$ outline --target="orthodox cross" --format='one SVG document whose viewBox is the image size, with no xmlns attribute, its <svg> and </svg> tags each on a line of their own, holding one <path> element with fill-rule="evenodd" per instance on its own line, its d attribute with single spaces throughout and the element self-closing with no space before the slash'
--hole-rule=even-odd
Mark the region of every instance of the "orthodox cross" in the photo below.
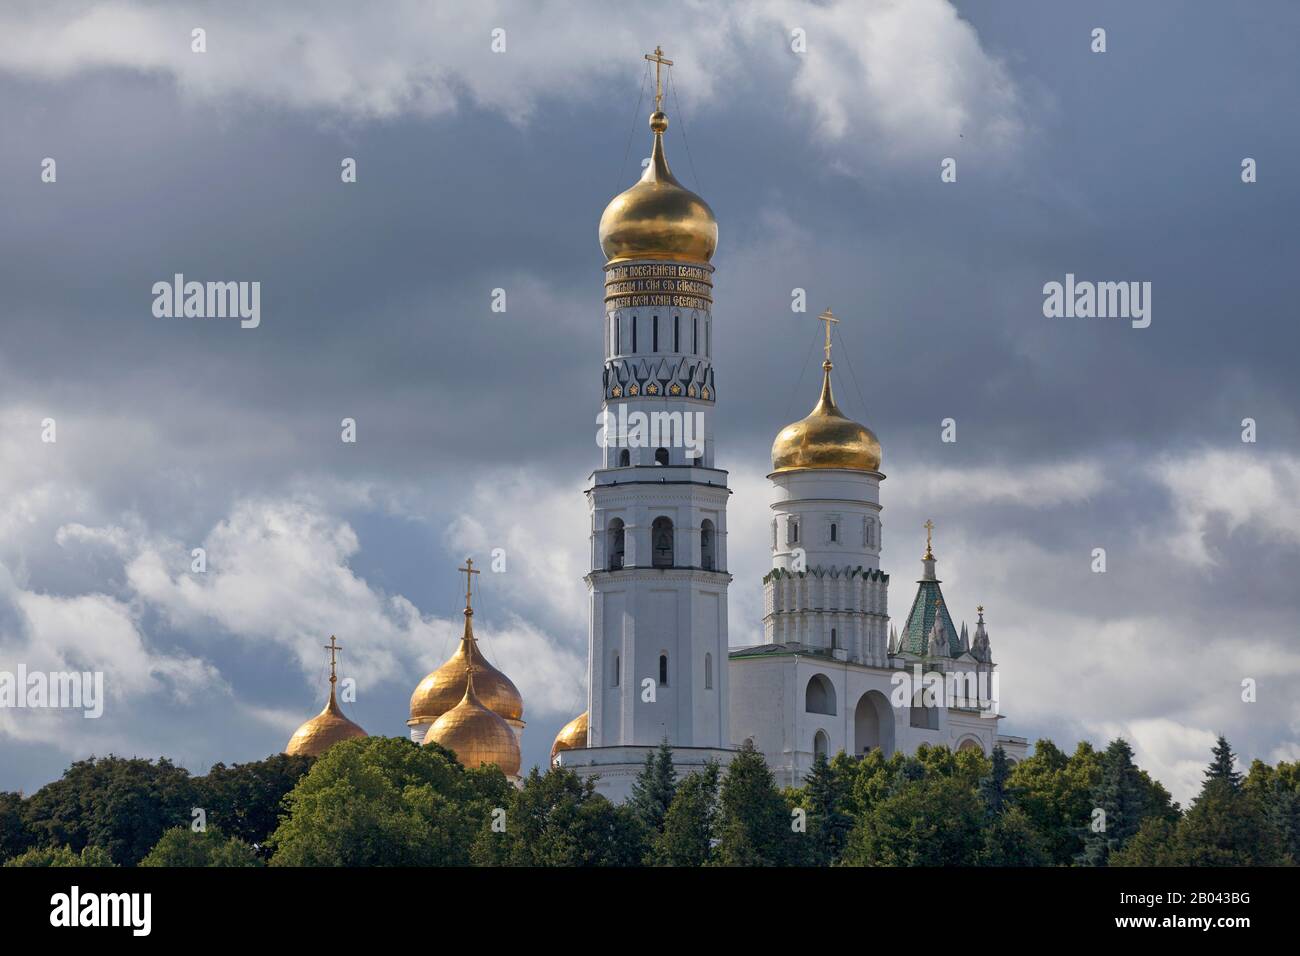
<svg viewBox="0 0 1300 956">
<path fill-rule="evenodd" d="M 657 45 L 653 54 L 645 54 L 643 59 L 655 63 L 655 72 L 656 88 L 655 99 L 657 112 L 661 112 L 662 94 L 661 75 L 660 71 L 662 66 L 673 66 L 673 61 L 664 58 L 662 49 Z"/>
<path fill-rule="evenodd" d="M 331 634 L 330 644 L 322 646 L 331 651 L 331 657 L 330 661 L 331 667 L 331 674 L 330 681 L 332 685 L 337 682 L 336 672 L 336 654 L 337 650 L 341 649 L 341 645 L 336 642 L 336 637 Z"/>
<path fill-rule="evenodd" d="M 833 314 L 831 310 L 827 309 L 818 317 L 818 321 L 825 322 L 825 361 L 829 364 L 831 355 L 832 343 L 831 339 L 832 325 L 841 322 Z"/>
<path fill-rule="evenodd" d="M 932 520 L 928 519 L 923 526 L 927 531 L 927 549 L 925 559 L 929 560 L 933 559 L 932 548 L 932 532 L 935 526 Z"/>
<path fill-rule="evenodd" d="M 472 575 L 482 573 L 474 569 L 472 558 L 467 558 L 465 567 L 456 569 L 461 572 L 466 573 L 467 579 L 466 606 L 467 612 L 471 610 L 472 586 Z"/>
</svg>

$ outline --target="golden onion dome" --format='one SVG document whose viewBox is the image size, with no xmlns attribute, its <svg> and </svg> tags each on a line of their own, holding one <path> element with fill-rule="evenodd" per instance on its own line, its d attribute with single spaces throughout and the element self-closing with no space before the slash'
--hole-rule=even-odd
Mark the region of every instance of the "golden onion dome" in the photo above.
<svg viewBox="0 0 1300 956">
<path fill-rule="evenodd" d="M 824 378 L 820 400 L 807 417 L 782 429 L 773 443 L 771 455 L 774 474 L 805 469 L 840 469 L 873 472 L 879 472 L 882 453 L 879 441 L 870 429 L 844 416 L 835 403 L 832 393 L 830 377 L 831 361 L 823 362 Z"/>
<path fill-rule="evenodd" d="M 478 699 L 490 710 L 506 720 L 522 720 L 523 702 L 520 693 L 509 678 L 490 664 L 482 654 L 472 631 L 472 609 L 466 607 L 463 638 L 453 656 L 419 683 L 410 700 L 410 725 L 435 720 L 456 706 L 466 693 L 469 669 L 472 661 L 475 674 L 475 687 Z"/>
<path fill-rule="evenodd" d="M 422 741 L 422 746 L 435 742 L 453 751 L 462 765 L 472 770 L 484 764 L 496 764 L 507 777 L 518 777 L 521 763 L 520 750 L 514 731 L 506 721 L 484 705 L 475 692 L 475 668 L 471 668 L 463 697 L 457 705 L 440 716 L 432 725 Z"/>
<path fill-rule="evenodd" d="M 551 759 L 553 763 L 556 756 L 560 751 L 579 749 L 585 749 L 588 745 L 589 713 L 585 711 L 568 723 L 560 730 L 555 739 L 551 751 Z"/>
<path fill-rule="evenodd" d="M 285 748 L 284 753 L 290 755 L 319 756 L 334 744 L 343 740 L 366 737 L 366 732 L 343 714 L 337 702 L 332 677 L 329 700 L 321 713 L 305 722 L 295 731 Z"/>
<path fill-rule="evenodd" d="M 718 228 L 713 212 L 705 201 L 677 182 L 668 165 L 663 144 L 663 134 L 669 123 L 663 111 L 657 110 L 649 116 L 653 139 L 651 159 L 638 182 L 612 200 L 603 211 L 599 227 L 599 243 L 609 262 L 633 260 L 675 260 L 708 263 L 717 248 Z"/>
</svg>

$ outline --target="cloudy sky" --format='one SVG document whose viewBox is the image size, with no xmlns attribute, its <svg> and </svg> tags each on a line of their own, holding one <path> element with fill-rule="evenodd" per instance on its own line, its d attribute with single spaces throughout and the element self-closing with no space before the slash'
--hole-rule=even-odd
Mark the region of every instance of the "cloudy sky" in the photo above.
<svg viewBox="0 0 1300 956">
<path fill-rule="evenodd" d="M 525 764 L 544 763 L 554 731 L 585 707 L 586 478 L 596 463 L 603 274 L 595 227 L 606 201 L 631 182 L 647 149 L 644 52 L 660 43 L 674 60 L 668 153 L 680 178 L 707 198 L 721 222 L 715 281 L 718 464 L 730 471 L 731 644 L 760 639 L 771 437 L 815 400 L 815 314 L 830 304 L 841 317 L 840 403 L 882 437 L 885 555 L 896 621 L 908 611 L 929 516 L 949 603 L 958 619 L 985 605 L 1009 732 L 1064 744 L 1126 735 L 1143 764 L 1186 800 L 1220 731 L 1245 759 L 1300 759 L 1296 582 L 1300 556 L 1300 436 L 1295 289 L 1300 11 L 1290 4 L 949 2 L 567 3 L 8 3 L 0 17 L 0 668 L 104 670 L 108 700 L 101 720 L 64 712 L 0 711 L 0 788 L 33 790 L 88 754 L 169 755 L 191 769 L 267 756 L 322 702 L 328 634 L 338 634 L 360 697 L 349 711 L 370 733 L 402 734 L 412 686 L 451 652 L 460 629 L 463 556 L 505 549 L 505 573 L 484 573 L 476 621 L 487 655 L 514 678 L 526 700 Z M 261 322 L 155 318 L 151 286 L 173 276 L 261 282 Z M 1119 319 L 1043 317 L 1043 286 L 1070 273 L 1082 280 L 1151 282 L 1151 326 Z M 208 572 L 190 573 L 192 548 L 206 548 Z M 342 418 L 357 420 L 357 443 L 340 442 Z M 340 182 L 344 157 L 357 160 L 357 183 Z M 794 288 L 807 289 L 809 312 L 791 311 Z M 940 182 L 943 159 L 956 159 L 957 182 Z M 941 442 L 942 419 L 955 418 L 957 442 Z M 1242 183 L 1244 158 L 1257 161 L 1258 182 Z M 1242 419 L 1255 419 L 1258 441 L 1242 442 Z M 192 29 L 206 30 L 206 53 L 192 52 Z M 1090 51 L 1096 27 L 1106 29 L 1106 53 Z M 1093 573 L 1093 549 L 1106 549 L 1107 572 Z"/>
</svg>

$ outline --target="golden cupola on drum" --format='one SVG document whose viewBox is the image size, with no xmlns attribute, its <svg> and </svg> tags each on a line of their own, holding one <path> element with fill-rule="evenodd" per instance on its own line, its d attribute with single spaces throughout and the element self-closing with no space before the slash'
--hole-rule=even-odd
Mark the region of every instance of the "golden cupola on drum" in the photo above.
<svg viewBox="0 0 1300 956">
<path fill-rule="evenodd" d="M 302 724 L 291 737 L 283 752 L 289 755 L 319 756 L 334 744 L 343 740 L 366 737 L 366 731 L 346 717 L 337 703 L 335 686 L 337 682 L 336 655 L 341 646 L 332 634 L 330 645 L 324 645 L 330 652 L 330 689 L 328 701 L 321 713 Z"/>
<path fill-rule="evenodd" d="M 882 457 L 881 446 L 875 434 L 868 428 L 846 417 L 835 404 L 831 384 L 831 325 L 840 321 L 828 310 L 819 317 L 826 325 L 825 358 L 823 365 L 823 382 L 819 400 L 808 416 L 783 428 L 774 441 L 771 453 L 773 474 L 809 469 L 839 469 L 879 474 Z"/>
<path fill-rule="evenodd" d="M 422 742 L 421 746 L 440 745 L 454 752 L 460 763 L 468 769 L 476 769 L 484 765 L 496 765 L 511 783 L 518 783 L 521 763 L 521 752 L 514 730 L 507 722 L 483 704 L 475 690 L 476 663 L 471 659 L 467 668 L 467 677 L 464 695 L 457 705 L 440 716 L 429 729 Z"/>
<path fill-rule="evenodd" d="M 588 744 L 589 712 L 585 711 L 563 726 L 554 740 L 550 755 L 552 764 L 555 764 L 557 756 L 560 752 L 587 748 Z"/>
<path fill-rule="evenodd" d="M 648 121 L 653 136 L 650 160 L 638 182 L 611 200 L 604 211 L 599 224 L 599 242 L 609 264 L 642 260 L 667 260 L 705 264 L 711 260 L 718 244 L 718 225 L 711 208 L 703 199 L 680 184 L 670 169 L 664 149 L 663 136 L 668 127 L 668 118 L 662 109 L 663 90 L 660 80 L 660 68 L 673 62 L 664 58 L 661 49 L 656 48 L 655 54 L 646 56 L 656 67 L 655 109 Z"/>
<path fill-rule="evenodd" d="M 517 742 L 525 728 L 523 700 L 513 682 L 484 658 L 473 631 L 472 620 L 472 576 L 481 573 L 474 568 L 472 559 L 467 559 L 465 567 L 457 569 L 467 575 L 467 586 L 463 636 L 456 650 L 449 659 L 420 682 L 411 696 L 408 724 L 412 740 L 420 744 L 436 720 L 462 703 L 467 691 L 471 664 L 474 672 L 474 687 L 476 699 L 487 709 L 502 719 L 511 729 Z"/>
</svg>

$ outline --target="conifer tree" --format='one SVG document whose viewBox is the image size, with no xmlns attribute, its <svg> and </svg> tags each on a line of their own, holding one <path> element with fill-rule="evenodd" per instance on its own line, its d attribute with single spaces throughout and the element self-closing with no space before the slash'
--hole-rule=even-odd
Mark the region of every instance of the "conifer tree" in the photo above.
<svg viewBox="0 0 1300 956">
<path fill-rule="evenodd" d="M 793 833 L 786 804 L 762 755 L 748 741 L 731 761 L 720 790 L 719 843 L 717 850 L 717 863 L 726 866 L 771 866 L 784 865 L 789 862 Z"/>
<path fill-rule="evenodd" d="M 665 817 L 663 831 L 652 838 L 652 845 L 646 861 L 651 866 L 704 866 L 713 861 L 715 854 L 720 768 L 716 762 L 708 762 L 702 771 L 690 774 L 678 783 L 674 797 Z"/>
<path fill-rule="evenodd" d="M 1235 770 L 1235 757 L 1226 739 L 1219 735 L 1213 750 L 1213 758 L 1206 771 L 1202 790 L 1178 824 L 1174 835 L 1173 856 L 1175 864 L 1189 866 L 1254 866 L 1279 864 L 1287 859 L 1285 825 L 1276 815 L 1266 812 L 1257 788 L 1243 788 L 1242 774 Z"/>
<path fill-rule="evenodd" d="M 978 791 L 988 817 L 993 818 L 1001 816 L 1007 806 L 1011 791 L 1009 783 L 1011 772 L 1011 766 L 1002 747 L 998 745 L 993 750 L 990 773 L 980 780 Z"/>
<path fill-rule="evenodd" d="M 1235 757 L 1228 742 L 1221 734 L 1212 750 L 1213 758 L 1205 773 L 1206 781 L 1215 780 L 1222 780 L 1229 784 L 1234 790 L 1240 790 L 1242 781 L 1242 774 L 1235 769 Z"/>
<path fill-rule="evenodd" d="M 628 803 L 640 821 L 649 837 L 663 832 L 666 817 L 675 795 L 677 780 L 670 747 L 666 737 L 656 749 L 647 754 L 645 766 L 634 781 Z"/>
<path fill-rule="evenodd" d="M 806 856 L 809 863 L 820 866 L 834 865 L 839 862 L 853 824 L 852 818 L 845 812 L 846 796 L 846 782 L 836 771 L 822 752 L 815 757 L 813 768 L 806 777 L 802 805 L 808 814 L 807 836 L 809 845 Z"/>
<path fill-rule="evenodd" d="M 1110 743 L 1102 757 L 1100 776 L 1090 795 L 1094 811 L 1085 828 L 1083 850 L 1076 862 L 1089 866 L 1105 866 L 1112 851 L 1124 846 L 1138 830 L 1150 804 L 1148 791 L 1132 758 L 1132 749 L 1124 739 L 1116 739 Z M 1103 811 L 1104 815 L 1096 815 L 1097 810 Z"/>
</svg>

